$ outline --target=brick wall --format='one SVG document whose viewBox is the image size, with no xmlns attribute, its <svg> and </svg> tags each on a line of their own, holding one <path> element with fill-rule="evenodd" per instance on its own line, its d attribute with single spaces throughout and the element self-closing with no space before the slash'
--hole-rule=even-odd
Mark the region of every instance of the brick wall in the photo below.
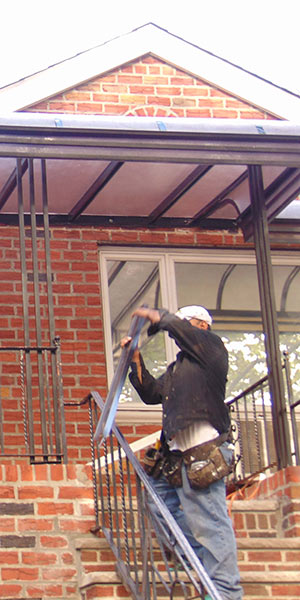
<svg viewBox="0 0 300 600">
<path fill-rule="evenodd" d="M 76 553 L 75 537 L 90 534 L 90 528 L 94 526 L 93 497 L 89 467 L 54 465 L 50 466 L 0 465 L 1 484 L 0 519 L 0 598 L 60 598 L 79 599 L 78 584 L 80 563 Z"/>
<path fill-rule="evenodd" d="M 281 511 L 281 517 L 280 521 L 282 529 L 282 537 L 293 537 L 300 536 L 300 466 L 294 466 L 288 467 L 269 476 L 258 483 L 254 484 L 255 490 L 255 495 L 257 499 L 263 499 L 276 498 L 279 500 Z M 253 496 L 253 486 L 246 490 L 245 498 Z"/>
<path fill-rule="evenodd" d="M 222 118 L 263 119 L 274 118 L 270 114 L 236 98 L 211 85 L 151 56 L 148 56 L 103 76 L 98 77 L 30 107 L 27 111 L 41 112 L 144 116 L 164 116 L 206 118 Z"/>
</svg>

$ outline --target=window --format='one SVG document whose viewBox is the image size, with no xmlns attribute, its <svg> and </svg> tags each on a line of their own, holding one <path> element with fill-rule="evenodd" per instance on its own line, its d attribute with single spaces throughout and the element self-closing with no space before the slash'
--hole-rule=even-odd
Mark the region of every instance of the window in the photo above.
<svg viewBox="0 0 300 600">
<path fill-rule="evenodd" d="M 127 333 L 134 308 L 144 303 L 152 307 L 167 308 L 172 312 L 187 304 L 200 304 L 206 307 L 213 316 L 213 329 L 223 340 L 229 352 L 230 365 L 227 388 L 227 399 L 234 396 L 266 374 L 265 351 L 255 259 L 253 252 L 158 249 L 107 248 L 100 249 L 100 258 L 108 376 L 110 381 L 120 354 L 120 339 Z M 272 257 L 275 293 L 281 344 L 281 350 L 288 350 L 290 354 L 292 379 L 294 391 L 300 392 L 300 381 L 299 353 L 300 349 L 300 313 L 299 309 L 300 285 L 300 268 L 297 264 L 297 256 L 279 252 Z M 163 372 L 167 363 L 175 358 L 176 346 L 164 332 L 148 339 L 146 325 L 141 335 L 140 342 L 144 358 L 148 368 L 156 376 Z M 121 402 L 137 402 L 138 398 L 127 381 L 122 393 Z"/>
</svg>

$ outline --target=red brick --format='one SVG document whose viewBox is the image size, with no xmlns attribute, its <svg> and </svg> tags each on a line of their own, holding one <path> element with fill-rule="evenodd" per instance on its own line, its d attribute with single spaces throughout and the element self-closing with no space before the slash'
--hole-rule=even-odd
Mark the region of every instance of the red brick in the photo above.
<svg viewBox="0 0 300 600">
<path fill-rule="evenodd" d="M 20 488 L 18 492 L 18 498 L 21 499 L 27 499 L 48 498 L 53 498 L 54 492 L 53 487 L 47 486 L 41 486 L 35 485 L 37 486 L 25 486 Z"/>
<path fill-rule="evenodd" d="M 18 557 L 18 552 L 16 551 L 0 551 L 0 564 L 14 564 L 14 565 L 18 564 L 19 560 Z"/>
<path fill-rule="evenodd" d="M 33 581 L 38 579 L 38 569 L 34 568 L 30 569 L 30 568 L 19 567 L 15 566 L 14 568 L 2 568 L 1 571 L 2 580 L 16 580 L 29 581 L 29 580 Z"/>
<path fill-rule="evenodd" d="M 6 532 L 14 532 L 15 526 L 15 522 L 14 518 L 10 518 L 6 516 L 5 518 L 0 518 L 0 531 L 1 533 Z"/>
<path fill-rule="evenodd" d="M 13 487 L 1 486 L 0 487 L 0 497 L 1 499 L 10 498 L 15 498 L 15 494 L 14 489 Z"/>
<path fill-rule="evenodd" d="M 74 518 L 69 520 L 63 519 L 62 518 L 59 522 L 59 526 L 62 532 L 63 531 L 69 532 L 88 533 L 95 525 L 95 519 L 91 519 L 87 521 L 83 521 L 82 519 L 75 520 Z"/>
<path fill-rule="evenodd" d="M 41 535 L 40 540 L 41 544 L 43 547 L 56 548 L 63 548 L 68 546 L 69 542 L 67 538 L 62 536 L 53 536 Z"/>
<path fill-rule="evenodd" d="M 52 531 L 54 526 L 54 521 L 49 519 L 36 519 L 32 518 L 30 519 L 24 518 L 18 520 L 18 527 L 20 532 L 29 531 Z"/>
<path fill-rule="evenodd" d="M 77 570 L 70 568 L 51 568 L 43 570 L 42 575 L 43 579 L 45 580 L 49 580 L 68 581 L 72 578 L 77 574 Z"/>
<path fill-rule="evenodd" d="M 54 597 L 54 600 L 59 598 L 59 599 L 63 598 L 63 589 L 61 585 L 56 585 L 43 585 L 39 587 L 27 586 L 26 591 L 28 597 L 34 598 L 38 598 L 42 597 L 44 599 L 46 597 Z"/>
<path fill-rule="evenodd" d="M 40 552 L 22 552 L 22 560 L 24 564 L 39 565 L 52 565 L 56 563 L 58 558 L 56 553 L 49 553 L 38 551 Z"/>
<path fill-rule="evenodd" d="M 40 515 L 47 515 L 66 514 L 70 515 L 74 514 L 74 508 L 72 503 L 43 502 L 38 504 L 38 510 L 37 514 Z"/>
<path fill-rule="evenodd" d="M 22 590 L 22 586 L 21 585 L 13 584 L 0 584 L 0 597 L 4 597 L 8 598 L 9 597 L 18 596 Z"/>
<path fill-rule="evenodd" d="M 60 102 L 53 101 L 49 101 L 49 109 L 50 111 L 61 112 L 70 112 L 75 113 L 76 111 L 76 106 L 74 102 L 68 102 L 64 101 Z"/>
</svg>

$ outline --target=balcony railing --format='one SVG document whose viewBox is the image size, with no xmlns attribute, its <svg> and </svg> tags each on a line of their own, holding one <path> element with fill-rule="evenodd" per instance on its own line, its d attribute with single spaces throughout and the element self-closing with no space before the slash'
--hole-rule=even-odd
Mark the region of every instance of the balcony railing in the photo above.
<svg viewBox="0 0 300 600">
<path fill-rule="evenodd" d="M 60 343 L 59 338 L 55 338 L 52 346 L 29 347 L 25 346 L 0 347 L 0 454 L 1 460 L 17 457 L 28 458 L 33 463 L 67 462 L 67 450 L 65 428 Z"/>
<path fill-rule="evenodd" d="M 277 468 L 274 434 L 268 377 L 267 375 L 226 403 L 230 409 L 234 446 L 235 444 L 235 470 L 230 484 L 236 485 L 256 473 L 267 473 Z M 292 460 L 294 465 L 300 465 L 300 460 L 297 421 L 297 408 L 300 404 L 300 400 L 294 400 L 293 391 L 291 380 L 288 353 L 285 352 L 282 366 L 285 380 L 285 408 L 288 418 Z"/>
</svg>

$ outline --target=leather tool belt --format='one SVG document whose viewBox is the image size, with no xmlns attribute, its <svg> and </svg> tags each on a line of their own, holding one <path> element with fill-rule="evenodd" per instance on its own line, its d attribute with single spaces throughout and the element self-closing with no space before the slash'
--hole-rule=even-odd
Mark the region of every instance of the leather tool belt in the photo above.
<svg viewBox="0 0 300 600">
<path fill-rule="evenodd" d="M 186 467 L 187 476 L 191 487 L 194 489 L 205 489 L 212 483 L 223 478 L 233 470 L 233 459 L 230 465 L 228 465 L 219 446 L 228 440 L 228 432 L 220 435 L 215 439 L 197 446 L 189 449 L 183 453 L 183 460 Z"/>
<path fill-rule="evenodd" d="M 220 435 L 214 440 L 198 445 L 183 452 L 178 450 L 172 451 L 165 449 L 163 451 L 150 448 L 147 450 L 143 460 L 144 468 L 148 474 L 156 479 L 162 474 L 166 477 L 169 483 L 173 487 L 182 487 L 182 464 L 185 463 L 187 475 L 191 487 L 197 490 L 206 488 L 212 483 L 222 478 L 232 472 L 233 468 L 233 462 L 228 466 L 219 447 L 228 439 L 228 432 Z"/>
</svg>

